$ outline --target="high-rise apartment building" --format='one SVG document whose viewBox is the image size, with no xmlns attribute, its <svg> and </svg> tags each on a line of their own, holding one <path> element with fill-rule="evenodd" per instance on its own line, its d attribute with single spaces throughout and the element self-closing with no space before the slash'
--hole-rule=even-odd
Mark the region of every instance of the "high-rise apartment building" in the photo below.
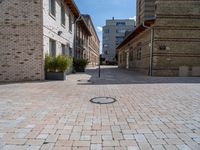
<svg viewBox="0 0 200 150">
<path fill-rule="evenodd" d="M 124 39 L 126 31 L 131 31 L 134 29 L 135 25 L 135 20 L 125 19 L 116 19 L 112 18 L 111 20 L 106 20 L 106 24 L 103 28 L 103 44 L 102 48 L 103 50 L 103 54 L 105 58 L 106 62 L 115 62 L 116 60 L 116 48 Z"/>
</svg>

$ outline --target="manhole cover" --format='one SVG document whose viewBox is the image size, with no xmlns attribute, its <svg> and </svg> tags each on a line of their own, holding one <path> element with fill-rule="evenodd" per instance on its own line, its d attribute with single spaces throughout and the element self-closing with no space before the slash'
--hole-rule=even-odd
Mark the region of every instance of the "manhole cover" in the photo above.
<svg viewBox="0 0 200 150">
<path fill-rule="evenodd" d="M 98 104 L 110 104 L 116 102 L 116 99 L 111 97 L 98 97 L 91 99 L 90 102 Z"/>
<path fill-rule="evenodd" d="M 91 80 L 76 80 L 79 82 L 91 82 Z"/>
</svg>

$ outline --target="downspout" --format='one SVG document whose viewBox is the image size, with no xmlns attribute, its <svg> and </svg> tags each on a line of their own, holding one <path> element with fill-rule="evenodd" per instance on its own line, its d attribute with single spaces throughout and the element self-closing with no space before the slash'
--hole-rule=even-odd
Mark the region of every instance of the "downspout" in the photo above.
<svg viewBox="0 0 200 150">
<path fill-rule="evenodd" d="M 150 60 L 149 71 L 149 75 L 152 76 L 153 64 L 153 39 L 154 29 L 151 27 L 145 25 L 145 22 L 143 22 L 142 26 L 147 29 L 150 29 L 151 31 L 151 42 L 150 55 Z"/>
<path fill-rule="evenodd" d="M 77 30 L 77 22 L 81 20 L 82 18 L 80 14 L 79 16 L 75 21 L 73 24 L 74 24 L 74 29 L 75 27 L 74 32 L 74 58 L 75 56 L 75 51 L 77 51 L 76 47 L 77 48 L 76 42 L 77 32 L 76 34 Z M 77 54 L 76 53 L 76 55 L 77 55 Z"/>
</svg>

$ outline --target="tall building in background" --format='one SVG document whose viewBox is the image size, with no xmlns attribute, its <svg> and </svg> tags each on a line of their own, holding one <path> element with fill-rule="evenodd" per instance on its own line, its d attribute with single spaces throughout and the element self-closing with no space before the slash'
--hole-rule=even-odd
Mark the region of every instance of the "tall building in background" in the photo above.
<svg viewBox="0 0 200 150">
<path fill-rule="evenodd" d="M 104 58 L 105 58 L 106 62 L 115 62 L 116 60 L 116 47 L 124 40 L 125 34 L 127 31 L 131 31 L 134 29 L 135 25 L 135 20 L 125 19 L 116 19 L 112 18 L 112 20 L 106 20 L 106 24 L 103 28 L 103 46 L 102 46 Z"/>
</svg>

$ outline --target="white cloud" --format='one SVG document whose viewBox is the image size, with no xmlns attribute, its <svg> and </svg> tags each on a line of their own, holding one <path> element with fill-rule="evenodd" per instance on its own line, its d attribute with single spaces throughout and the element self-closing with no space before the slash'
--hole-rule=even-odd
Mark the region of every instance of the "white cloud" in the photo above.
<svg viewBox="0 0 200 150">
<path fill-rule="evenodd" d="M 103 29 L 101 28 L 103 27 L 97 26 L 97 32 L 102 32 Z"/>
</svg>

